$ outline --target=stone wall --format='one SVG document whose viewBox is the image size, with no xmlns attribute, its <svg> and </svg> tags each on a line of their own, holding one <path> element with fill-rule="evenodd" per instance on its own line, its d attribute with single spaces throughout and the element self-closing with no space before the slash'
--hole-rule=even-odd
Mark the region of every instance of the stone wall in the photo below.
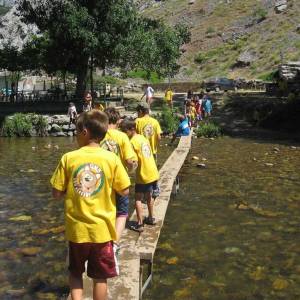
<svg viewBox="0 0 300 300">
<path fill-rule="evenodd" d="M 69 119 L 69 117 L 65 115 L 56 115 L 52 116 L 45 116 L 46 119 L 48 124 L 47 129 L 47 134 L 51 136 L 59 137 L 74 136 L 76 133 L 76 127 L 74 124 L 70 124 Z"/>
</svg>

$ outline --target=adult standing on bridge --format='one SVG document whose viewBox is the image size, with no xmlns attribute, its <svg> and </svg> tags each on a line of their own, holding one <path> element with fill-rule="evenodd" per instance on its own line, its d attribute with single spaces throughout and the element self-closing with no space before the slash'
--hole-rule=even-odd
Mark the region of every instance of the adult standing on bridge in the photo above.
<svg viewBox="0 0 300 300">
<path fill-rule="evenodd" d="M 154 90 L 151 86 L 147 84 L 145 90 L 145 91 L 142 97 L 141 96 L 141 101 L 146 95 L 146 102 L 149 106 L 149 111 L 151 107 L 151 105 L 153 100 Z"/>
<path fill-rule="evenodd" d="M 157 153 L 159 142 L 161 138 L 161 135 L 162 131 L 159 122 L 154 118 L 149 115 L 150 109 L 149 110 L 149 105 L 146 103 L 142 103 L 137 106 L 138 119 L 137 117 L 136 122 L 136 129 L 137 133 L 142 135 L 148 139 L 151 147 L 152 152 L 156 160 L 157 160 Z"/>
</svg>

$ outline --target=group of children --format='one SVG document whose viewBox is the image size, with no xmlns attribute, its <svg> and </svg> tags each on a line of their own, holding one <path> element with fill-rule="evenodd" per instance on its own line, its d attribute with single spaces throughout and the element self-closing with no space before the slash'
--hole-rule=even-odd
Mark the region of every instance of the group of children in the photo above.
<svg viewBox="0 0 300 300">
<path fill-rule="evenodd" d="M 155 219 L 153 215 L 153 203 L 159 192 L 158 183 L 159 175 L 155 158 L 161 134 L 159 123 L 153 118 L 149 116 L 149 107 L 145 104 L 137 106 L 138 117 L 136 121 L 128 119 L 121 120 L 120 115 L 114 108 L 108 108 L 103 112 L 95 109 L 81 113 L 77 118 L 76 123 L 78 149 L 67 153 L 63 155 L 51 179 L 52 193 L 55 199 L 65 198 L 65 216 L 66 238 L 69 243 L 69 280 L 72 300 L 82 299 L 83 287 L 82 275 L 85 271 L 85 264 L 87 260 L 87 275 L 94 280 L 94 299 L 107 299 L 107 279 L 118 275 L 118 266 L 116 258 L 117 243 L 125 226 L 128 213 L 130 179 L 128 174 L 135 171 L 135 206 L 137 214 L 137 223 L 130 228 L 139 232 L 143 231 L 144 224 L 155 225 Z M 148 217 L 143 219 L 142 199 L 146 201 L 148 208 Z"/>
<path fill-rule="evenodd" d="M 207 94 L 202 95 L 204 94 L 194 95 L 190 90 L 188 93 L 187 99 L 185 100 L 184 107 L 184 111 L 189 120 L 189 126 L 192 127 L 197 127 L 198 123 L 204 119 L 205 118 L 207 118 L 211 116 L 212 108 L 212 104 L 211 97 Z"/>
</svg>

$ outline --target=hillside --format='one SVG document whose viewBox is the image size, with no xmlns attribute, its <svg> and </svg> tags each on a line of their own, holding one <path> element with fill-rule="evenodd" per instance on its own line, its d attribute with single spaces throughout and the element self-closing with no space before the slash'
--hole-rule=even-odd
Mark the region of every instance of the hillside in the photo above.
<svg viewBox="0 0 300 300">
<path fill-rule="evenodd" d="M 265 78 L 281 61 L 300 60 L 300 0 L 285 1 L 265 0 L 249 0 L 245 1 L 235 0 L 197 0 L 193 1 L 185 0 L 167 0 L 163 1 L 137 1 L 142 13 L 148 17 L 162 19 L 173 25 L 180 22 L 185 23 L 191 29 L 191 42 L 183 47 L 183 55 L 180 62 L 182 68 L 176 79 L 196 80 L 215 76 L 228 76 L 234 78 L 241 77 L 250 79 L 255 78 Z M 281 2 L 287 2 L 287 7 L 282 6 L 278 9 L 284 8 L 282 12 L 276 12 L 275 8 Z"/>
</svg>

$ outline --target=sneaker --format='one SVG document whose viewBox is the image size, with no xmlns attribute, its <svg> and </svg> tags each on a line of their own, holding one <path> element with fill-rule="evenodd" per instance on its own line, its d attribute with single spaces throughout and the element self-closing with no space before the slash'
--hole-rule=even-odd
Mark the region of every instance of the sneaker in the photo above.
<svg viewBox="0 0 300 300">
<path fill-rule="evenodd" d="M 155 218 L 151 217 L 153 218 L 149 217 L 146 217 L 144 220 L 144 224 L 151 225 L 156 225 L 156 223 Z"/>
<path fill-rule="evenodd" d="M 143 232 L 144 228 L 143 229 L 144 225 L 143 224 L 139 224 L 137 223 L 133 225 L 131 225 L 128 227 L 132 230 L 140 233 Z"/>
</svg>

